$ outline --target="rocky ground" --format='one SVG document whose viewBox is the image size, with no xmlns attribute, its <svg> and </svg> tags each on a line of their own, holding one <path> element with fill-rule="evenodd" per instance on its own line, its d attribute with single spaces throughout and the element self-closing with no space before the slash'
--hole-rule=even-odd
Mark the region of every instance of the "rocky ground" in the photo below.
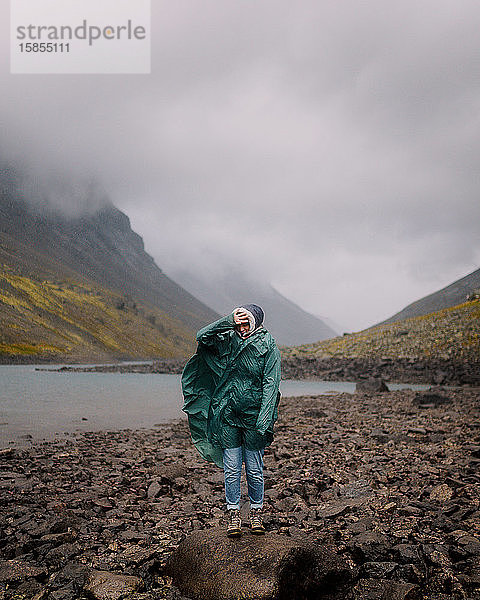
<svg viewBox="0 0 480 600">
<path fill-rule="evenodd" d="M 426 359 L 416 358 L 399 358 L 393 359 L 388 357 L 380 358 L 367 357 L 355 358 L 336 357 L 326 358 L 294 356 L 282 357 L 282 378 L 287 379 L 317 379 L 329 381 L 358 381 L 372 377 L 383 378 L 386 382 L 399 383 L 424 384 L 459 386 L 463 385 L 474 386 L 480 386 L 480 360 L 473 360 L 430 358 Z"/>
<path fill-rule="evenodd" d="M 290 537 L 302 532 L 328 536 L 356 573 L 354 599 L 380 600 L 384 580 L 413 584 L 425 600 L 480 599 L 480 394 L 475 389 L 449 390 L 443 388 L 430 393 L 406 391 L 377 394 L 338 395 L 282 399 L 281 412 L 274 443 L 266 452 L 266 524 L 268 529 Z M 0 599 L 70 600 L 74 598 L 118 599 L 125 597 L 145 600 L 181 598 L 164 574 L 165 561 L 183 537 L 197 530 L 218 526 L 223 517 L 222 471 L 202 461 L 191 444 L 186 423 L 182 421 L 148 430 L 87 433 L 22 449 L 10 448 L 0 451 Z"/>
<path fill-rule="evenodd" d="M 154 374 L 160 374 L 164 373 L 171 374 L 181 374 L 187 361 L 184 359 L 155 359 L 157 360 L 133 364 L 125 363 L 104 364 L 85 366 L 69 366 L 65 365 L 57 368 L 45 366 L 46 367 L 38 367 L 35 369 L 39 371 L 46 370 L 52 370 L 60 372 L 91 372 L 114 373 L 131 373 Z"/>
</svg>

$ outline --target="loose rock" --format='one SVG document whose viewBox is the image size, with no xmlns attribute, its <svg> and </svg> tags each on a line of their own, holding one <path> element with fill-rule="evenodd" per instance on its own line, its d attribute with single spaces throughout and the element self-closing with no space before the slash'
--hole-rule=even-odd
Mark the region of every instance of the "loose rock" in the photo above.
<svg viewBox="0 0 480 600">
<path fill-rule="evenodd" d="M 143 583 L 141 579 L 137 577 L 117 574 L 104 571 L 99 571 L 93 570 L 90 575 L 84 589 L 86 593 L 90 595 L 96 600 L 120 600 L 127 597 L 131 593 L 142 589 Z"/>
<path fill-rule="evenodd" d="M 364 381 L 358 382 L 356 386 L 356 392 L 359 393 L 373 394 L 377 393 L 388 392 L 389 390 L 384 380 L 380 378 L 370 377 Z"/>
<path fill-rule="evenodd" d="M 5 582 L 9 583 L 23 581 L 29 578 L 40 578 L 45 576 L 46 572 L 45 568 L 36 565 L 30 564 L 22 560 L 0 560 L 0 582 Z"/>
</svg>

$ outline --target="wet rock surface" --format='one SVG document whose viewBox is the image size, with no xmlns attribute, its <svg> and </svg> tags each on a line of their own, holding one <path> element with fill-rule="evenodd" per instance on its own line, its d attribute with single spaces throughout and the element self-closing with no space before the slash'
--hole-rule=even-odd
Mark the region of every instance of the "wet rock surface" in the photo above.
<svg viewBox="0 0 480 600">
<path fill-rule="evenodd" d="M 197 600 L 234 600 L 238 598 L 245 600 L 264 600 L 302 598 L 344 598 L 352 578 L 351 569 L 345 560 L 337 554 L 335 548 L 315 536 L 297 533 L 293 538 L 268 532 L 265 536 L 253 536 L 246 528 L 241 538 L 231 539 L 226 537 L 224 528 L 215 528 L 195 532 L 186 538 L 172 554 L 165 569 L 173 578 L 174 584 L 186 595 Z"/>
<path fill-rule="evenodd" d="M 299 537 L 329 539 L 339 557 L 350 567 L 353 579 L 344 598 L 367 599 L 480 600 L 480 398 L 477 391 L 437 388 L 431 392 L 442 399 L 421 398 L 413 391 L 294 398 L 282 399 L 275 440 L 265 455 L 265 522 L 268 536 L 275 535 L 291 541 Z M 204 462 L 192 447 L 186 423 L 181 421 L 150 430 L 91 432 L 0 453 L 0 599 L 5 600 L 24 599 L 53 600 L 105 597 L 139 600 L 182 599 L 166 572 L 166 564 L 181 541 L 195 532 L 216 531 L 223 523 L 223 478 L 220 470 Z M 92 585 L 103 578 L 111 584 L 106 591 Z"/>
</svg>

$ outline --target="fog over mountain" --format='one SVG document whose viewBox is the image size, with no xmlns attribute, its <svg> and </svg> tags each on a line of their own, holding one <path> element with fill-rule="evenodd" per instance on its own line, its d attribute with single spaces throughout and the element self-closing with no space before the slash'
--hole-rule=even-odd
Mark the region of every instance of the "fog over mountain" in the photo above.
<svg viewBox="0 0 480 600">
<path fill-rule="evenodd" d="M 152 72 L 148 75 L 10 75 L 8 0 L 0 0 L 1 49 L 0 56 L 0 155 L 29 166 L 32 174 L 26 194 L 40 199 L 46 195 L 67 213 L 78 213 L 107 197 L 130 218 L 133 230 L 144 238 L 146 250 L 168 274 L 183 266 L 207 273 L 211 256 L 221 256 L 222 266 L 239 263 L 311 314 L 324 314 L 353 332 L 383 320 L 413 302 L 478 269 L 480 262 L 480 185 L 477 159 L 480 149 L 478 33 L 480 29 L 480 4 L 475 0 L 430 0 L 395 3 L 378 0 L 336 2 L 269 0 L 254 4 L 229 0 L 152 1 Z"/>
<path fill-rule="evenodd" d="M 310 343 L 334 337 L 338 334 L 321 319 L 303 310 L 297 305 L 280 294 L 274 287 L 264 280 L 248 272 L 240 263 L 228 266 L 222 272 L 217 268 L 211 269 L 206 276 L 204 269 L 198 272 L 182 269 L 170 274 L 173 279 L 193 295 L 220 314 L 229 314 L 233 308 L 252 302 L 258 304 L 265 310 L 265 326 L 272 334 L 279 345 L 288 346 Z"/>
</svg>

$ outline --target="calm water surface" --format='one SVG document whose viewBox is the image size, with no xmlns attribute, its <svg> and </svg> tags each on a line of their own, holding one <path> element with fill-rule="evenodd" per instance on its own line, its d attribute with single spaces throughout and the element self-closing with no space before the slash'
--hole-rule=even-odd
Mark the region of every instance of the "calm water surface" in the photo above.
<svg viewBox="0 0 480 600">
<path fill-rule="evenodd" d="M 164 374 L 108 373 L 83 373 L 36 371 L 34 365 L 22 366 L 0 365 L 0 447 L 16 444 L 28 444 L 30 440 L 48 439 L 68 433 L 83 431 L 152 428 L 155 424 L 186 417 L 180 409 L 183 403 L 179 375 Z M 282 396 L 295 396 L 336 392 L 355 392 L 355 383 L 346 382 L 303 381 L 284 380 L 281 384 Z M 406 387 L 424 389 L 430 386 L 402 386 L 390 385 L 391 390 Z"/>
</svg>

